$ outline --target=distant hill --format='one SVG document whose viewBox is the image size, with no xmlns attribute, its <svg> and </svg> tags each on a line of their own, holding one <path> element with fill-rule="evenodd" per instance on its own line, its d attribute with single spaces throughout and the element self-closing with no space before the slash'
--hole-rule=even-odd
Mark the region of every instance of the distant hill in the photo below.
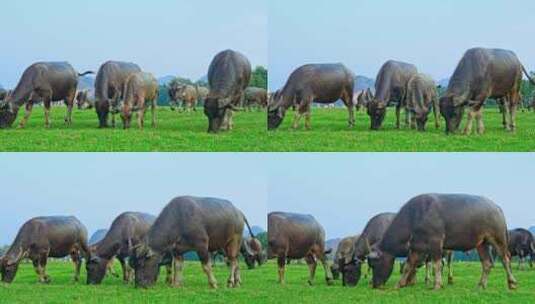
<svg viewBox="0 0 535 304">
<path fill-rule="evenodd" d="M 254 225 L 252 225 L 251 228 L 252 231 L 255 236 L 265 231 L 262 227 Z M 248 227 L 244 227 L 243 235 L 248 237 L 249 236 L 249 232 L 247 228 Z"/>
<path fill-rule="evenodd" d="M 372 88 L 372 90 L 375 86 L 375 80 L 371 78 L 365 77 L 367 76 L 358 75 L 356 76 L 355 77 L 355 85 L 354 89 L 355 91 L 359 91 L 364 90 L 368 88 Z"/>
<path fill-rule="evenodd" d="M 106 234 L 108 230 L 106 229 L 99 229 L 93 233 L 88 242 L 89 245 L 95 244 L 97 242 L 103 239 Z"/>
<path fill-rule="evenodd" d="M 341 240 L 341 238 L 333 238 L 335 239 L 330 239 L 325 242 L 325 250 L 331 249 L 334 251 L 332 252 L 336 251 L 337 248 L 339 243 Z"/>
<path fill-rule="evenodd" d="M 196 81 L 207 83 L 208 82 L 208 78 L 207 75 L 205 75 L 203 76 Z"/>
<path fill-rule="evenodd" d="M 157 78 L 159 85 L 164 85 L 168 83 L 175 78 L 175 76 L 169 75 L 161 77 Z"/>
<path fill-rule="evenodd" d="M 83 77 L 79 77 L 78 86 L 78 90 L 90 90 L 90 91 L 94 90 L 95 78 L 91 76 L 81 76 Z"/>
</svg>

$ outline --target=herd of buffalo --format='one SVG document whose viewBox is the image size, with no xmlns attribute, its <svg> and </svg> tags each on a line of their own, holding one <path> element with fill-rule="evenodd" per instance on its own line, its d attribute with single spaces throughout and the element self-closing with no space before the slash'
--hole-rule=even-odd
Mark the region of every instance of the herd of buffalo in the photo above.
<svg viewBox="0 0 535 304">
<path fill-rule="evenodd" d="M 292 260 L 304 259 L 309 269 L 309 284 L 313 284 L 318 260 L 322 264 L 328 285 L 340 277 L 344 286 L 356 286 L 360 280 L 362 266 L 366 261 L 372 273 L 371 284 L 374 288 L 381 288 L 392 275 L 396 258 L 405 258 L 397 288 L 415 284 L 417 268 L 426 265 L 426 283 L 434 272 L 434 289 L 442 288 L 442 270 L 445 258 L 448 266 L 448 283 L 453 283 L 452 252 L 477 250 L 482 264 L 482 271 L 479 287 L 486 288 L 489 274 L 496 257 L 500 259 L 506 273 L 507 286 L 512 290 L 518 286 L 511 269 L 511 256 L 518 256 L 520 260 L 535 257 L 535 241 L 533 235 L 526 229 L 509 230 L 501 208 L 489 199 L 481 196 L 462 194 L 423 194 L 412 198 L 396 213 L 381 213 L 371 218 L 361 233 L 341 239 L 332 260 L 327 257 L 333 249 L 326 250 L 325 232 L 320 223 L 311 215 L 283 212 L 268 213 L 267 253 L 253 232 L 244 214 L 230 202 L 222 199 L 187 196 L 176 197 L 167 204 L 158 216 L 136 212 L 125 212 L 116 217 L 104 237 L 95 243 L 88 245 L 86 227 L 74 216 L 53 216 L 32 218 L 23 224 L 10 248 L 0 260 L 0 274 L 3 282 L 10 283 L 14 280 L 19 264 L 26 258 L 32 261 L 40 282 L 47 283 L 51 281 L 46 272 L 47 259 L 70 256 L 75 266 L 75 281 L 79 280 L 82 261 L 86 260 L 87 284 L 100 284 L 110 270 L 114 258 L 121 262 L 124 282 L 134 281 L 136 287 L 150 287 L 156 283 L 162 266 L 167 269 L 166 282 L 173 286 L 183 286 L 184 253 L 196 251 L 211 288 L 217 288 L 217 282 L 211 270 L 215 254 L 223 254 L 230 273 L 227 282 L 228 287 L 236 287 L 242 284 L 238 259 L 240 255 L 250 269 L 263 264 L 266 259 L 277 259 L 279 283 L 285 283 L 285 267 Z M 245 226 L 248 230 L 248 236 L 243 238 Z"/>
<path fill-rule="evenodd" d="M 286 83 L 281 89 L 268 94 L 265 89 L 248 87 L 251 77 L 251 65 L 243 54 L 230 50 L 222 51 L 213 58 L 208 71 L 208 88 L 171 81 L 167 86 L 172 110 L 181 100 L 185 111 L 195 110 L 196 102 L 202 102 L 208 122 L 208 132 L 214 133 L 233 128 L 232 113 L 254 104 L 267 108 L 267 128 L 271 130 L 279 127 L 289 108 L 296 109 L 292 128 L 297 128 L 300 120 L 304 116 L 306 129 L 310 128 L 312 103 L 331 104 L 341 99 L 349 111 L 348 120 L 350 128 L 355 125 L 354 111 L 365 107 L 370 118 L 370 128 L 377 131 L 385 119 L 387 106 L 395 105 L 396 127 L 400 127 L 400 110 L 405 109 L 405 123 L 421 131 L 425 130 L 429 113 L 433 110 L 436 129 L 440 126 L 440 113 L 444 119 L 446 133 L 457 132 L 466 109 L 468 110 L 464 133 L 470 134 L 475 119 L 478 134 L 484 132 L 482 107 L 487 99 L 492 98 L 499 104 L 503 117 L 503 127 L 507 130 L 514 131 L 516 127 L 516 110 L 522 98 L 520 92 L 523 72 L 531 83 L 535 83 L 513 51 L 498 49 L 473 48 L 466 51 L 451 77 L 447 88 L 441 97 L 432 78 L 419 72 L 415 65 L 390 59 L 381 67 L 376 78 L 374 93 L 371 89 L 355 92 L 355 74 L 342 64 L 309 64 L 301 66 L 291 73 Z M 78 76 L 94 73 L 90 71 L 79 74 L 67 62 L 37 62 L 26 69 L 13 92 L 0 91 L 0 128 L 10 127 L 15 120 L 20 107 L 25 106 L 25 113 L 20 122 L 20 127 L 24 127 L 36 102 L 43 102 L 45 110 L 45 127 L 50 125 L 49 114 L 51 101 L 64 101 L 67 106 L 65 122 L 71 124 L 72 109 L 76 98 L 80 109 L 88 102 L 87 92 L 77 92 Z M 115 115 L 120 114 L 124 128 L 129 128 L 133 114 L 137 113 L 137 125 L 143 129 L 145 110 L 150 106 L 152 114 L 152 126 L 156 125 L 155 109 L 160 87 L 155 77 L 149 73 L 143 72 L 137 64 L 125 62 L 109 61 L 101 65 L 96 76 L 94 105 L 98 118 L 100 127 L 106 127 L 111 113 L 111 125 L 115 127 Z"/>
</svg>

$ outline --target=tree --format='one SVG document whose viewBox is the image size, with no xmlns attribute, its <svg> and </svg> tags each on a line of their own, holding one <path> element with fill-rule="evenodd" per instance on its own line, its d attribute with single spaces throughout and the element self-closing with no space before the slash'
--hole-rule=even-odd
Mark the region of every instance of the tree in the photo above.
<svg viewBox="0 0 535 304">
<path fill-rule="evenodd" d="M 261 66 L 257 66 L 253 71 L 251 75 L 251 79 L 249 85 L 249 86 L 263 88 L 267 90 L 268 71 L 265 67 Z"/>
</svg>

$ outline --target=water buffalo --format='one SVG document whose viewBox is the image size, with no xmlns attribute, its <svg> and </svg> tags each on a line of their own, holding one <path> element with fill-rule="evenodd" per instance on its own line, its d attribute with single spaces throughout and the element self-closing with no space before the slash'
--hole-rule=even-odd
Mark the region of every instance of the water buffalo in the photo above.
<svg viewBox="0 0 535 304">
<path fill-rule="evenodd" d="M 431 107 L 432 107 L 435 119 L 435 127 L 439 129 L 439 113 L 438 96 L 435 83 L 432 78 L 422 73 L 419 73 L 412 76 L 409 80 L 407 86 L 406 110 L 409 116 L 410 126 L 412 128 L 416 128 L 420 131 L 425 131 L 425 127 Z"/>
<path fill-rule="evenodd" d="M 258 239 L 253 236 L 243 238 L 241 244 L 240 248 L 240 252 L 243 257 L 245 262 L 249 269 L 253 269 L 256 265 L 261 266 L 265 261 L 265 255 L 263 251 L 262 245 Z"/>
<path fill-rule="evenodd" d="M 354 73 L 342 64 L 337 64 L 308 64 L 300 67 L 293 71 L 283 88 L 273 101 L 268 108 L 268 129 L 272 130 L 278 128 L 284 118 L 287 109 L 295 104 L 298 108 L 293 123 L 293 129 L 297 128 L 300 119 L 304 114 L 305 118 L 305 128 L 310 130 L 310 114 L 312 102 L 325 104 L 334 103 L 341 98 L 348 109 L 349 116 L 348 121 L 350 127 L 354 126 L 355 121 L 353 107 Z"/>
<path fill-rule="evenodd" d="M 174 281 L 179 287 L 182 283 L 183 259 L 177 257 L 181 257 L 184 252 L 195 250 L 202 264 L 202 268 L 208 278 L 209 285 L 213 288 L 217 288 L 217 283 L 212 271 L 210 260 L 210 253 L 222 249 L 231 266 L 228 282 L 229 287 L 239 286 L 241 281 L 238 260 L 244 222 L 252 235 L 249 225 L 244 215 L 229 201 L 215 198 L 204 198 L 188 196 L 183 196 L 175 198 L 165 207 L 149 230 L 144 241 L 135 248 L 131 262 L 135 269 L 135 283 L 137 287 L 147 287 L 152 285 L 156 282 L 159 272 L 159 265 L 165 253 L 172 252 L 175 257 L 175 264 Z"/>
<path fill-rule="evenodd" d="M 370 88 L 366 88 L 368 89 L 357 92 L 354 96 L 353 105 L 354 103 L 355 109 L 356 111 L 360 111 L 361 108 L 367 108 L 368 103 L 374 98 L 373 93 L 372 93 Z"/>
<path fill-rule="evenodd" d="M 519 101 L 519 94 L 523 71 L 531 82 L 535 84 L 533 80 L 525 70 L 514 52 L 508 50 L 498 49 L 473 48 L 466 51 L 456 68 L 451 78 L 446 92 L 440 99 L 440 111 L 446 122 L 446 133 L 455 132 L 459 127 L 465 107 L 469 108 L 467 121 L 464 130 L 464 134 L 470 134 L 474 117 L 477 123 L 477 130 L 480 134 L 484 133 L 484 126 L 482 118 L 482 109 L 486 98 L 503 98 L 505 104 L 503 108 L 505 117 L 510 119 L 504 124 L 507 131 L 516 129 L 515 117 L 516 107 Z"/>
<path fill-rule="evenodd" d="M 183 111 L 186 112 L 196 111 L 196 107 L 198 99 L 197 92 L 198 94 L 196 87 L 192 85 L 183 84 L 185 85 L 180 85 L 176 90 L 176 95 L 178 99 L 182 100 L 183 107 Z"/>
<path fill-rule="evenodd" d="M 139 72 L 135 73 L 131 73 L 127 78 L 123 94 L 124 94 L 121 112 L 121 116 L 123 123 L 123 127 L 126 129 L 130 127 L 131 119 L 134 112 L 137 112 L 138 126 L 141 130 L 144 126 L 144 117 L 146 109 L 146 103 L 150 102 L 151 108 L 151 126 L 156 128 L 156 107 L 159 91 L 159 86 L 157 80 L 152 74 L 144 72 Z"/>
<path fill-rule="evenodd" d="M 198 101 L 197 99 L 197 104 L 203 106 L 204 106 L 205 99 L 207 98 L 209 91 L 209 90 L 207 87 L 196 85 L 197 95 Z"/>
<path fill-rule="evenodd" d="M 89 96 L 89 90 L 81 90 L 76 94 L 76 98 L 77 108 L 80 110 L 88 109 L 92 109 L 94 106 L 94 100 L 91 100 Z"/>
<path fill-rule="evenodd" d="M 19 125 L 21 128 L 24 127 L 31 114 L 34 104 L 43 101 L 45 112 L 45 127 L 50 127 L 50 112 L 51 102 L 63 100 L 67 106 L 67 110 L 65 118 L 65 123 L 70 126 L 72 122 L 72 110 L 79 77 L 93 73 L 92 71 L 88 71 L 78 74 L 68 62 L 38 62 L 33 64 L 26 69 L 13 92 L 7 96 L 5 100 L 0 104 L 0 128 L 6 128 L 12 125 L 16 118 L 20 107 L 25 104 L 25 114 Z"/>
<path fill-rule="evenodd" d="M 284 281 L 285 265 L 288 259 L 299 259 L 304 258 L 309 268 L 309 276 L 308 283 L 312 286 L 318 259 L 322 263 L 325 273 L 325 277 L 328 285 L 332 285 L 332 275 L 327 264 L 325 245 L 325 233 L 323 227 L 317 222 L 313 216 L 293 213 L 281 212 L 272 212 L 268 214 L 268 258 L 277 258 L 278 266 L 279 281 L 282 285 Z"/>
<path fill-rule="evenodd" d="M 131 212 L 124 212 L 115 218 L 104 238 L 92 246 L 90 259 L 86 262 L 87 278 L 87 284 L 100 284 L 105 276 L 109 262 L 116 258 L 120 261 L 123 272 L 123 280 L 128 283 L 131 277 L 131 271 L 125 260 L 132 255 L 133 248 L 143 240 L 150 227 L 157 217 L 145 213 Z"/>
<path fill-rule="evenodd" d="M 253 105 L 257 104 L 257 107 L 261 109 L 266 107 L 267 105 L 267 92 L 266 90 L 262 88 L 253 87 L 249 87 L 245 90 L 244 97 L 244 107 L 249 110 L 251 110 Z"/>
<path fill-rule="evenodd" d="M 333 259 L 333 263 L 331 266 L 331 272 L 333 276 L 333 279 L 337 280 L 339 278 L 340 270 L 339 264 L 341 260 L 344 260 L 347 256 L 351 257 L 351 253 L 354 251 L 354 247 L 355 243 L 359 236 L 360 235 L 350 236 L 344 238 L 339 242 Z"/>
<path fill-rule="evenodd" d="M 251 75 L 251 66 L 249 61 L 243 54 L 230 50 L 226 50 L 217 54 L 212 61 L 209 67 L 208 74 L 209 92 L 204 103 L 204 112 L 207 117 L 209 122 L 208 133 L 216 133 L 221 130 L 229 130 L 233 128 L 232 115 L 232 111 L 237 109 L 243 99 L 244 91 L 248 85 Z"/>
<path fill-rule="evenodd" d="M 343 286 L 357 286 L 361 273 L 361 266 L 371 251 L 371 248 L 381 240 L 385 231 L 390 225 L 396 214 L 394 213 L 381 213 L 371 218 L 367 223 L 360 236 L 356 240 L 354 245 L 351 251 L 347 252 L 347 254 L 338 260 L 339 265 L 339 269 L 342 275 Z"/>
<path fill-rule="evenodd" d="M 526 258 L 531 258 L 532 255 L 535 254 L 535 241 L 533 236 L 529 230 L 521 228 L 510 230 L 508 232 L 508 248 L 511 256 L 518 256 L 519 260 L 519 264 L 518 265 L 519 269 L 522 269 L 522 265 Z"/>
<path fill-rule="evenodd" d="M 372 131 L 380 128 L 385 117 L 387 106 L 392 102 L 396 102 L 396 128 L 400 128 L 400 109 L 404 106 L 407 92 L 406 91 L 407 85 L 410 78 L 417 73 L 417 68 L 412 64 L 392 60 L 388 60 L 381 68 L 376 78 L 375 87 L 375 95 L 372 101 L 368 103 L 367 112 L 370 117 Z"/>
<path fill-rule="evenodd" d="M 29 258 L 32 262 L 41 283 L 50 283 L 50 278 L 46 273 L 46 266 L 48 257 L 61 258 L 70 255 L 75 267 L 74 281 L 78 281 L 80 272 L 81 262 L 81 252 L 87 260 L 89 256 L 89 249 L 87 243 L 87 231 L 83 224 L 76 218 L 71 216 L 66 217 L 60 216 L 51 216 L 49 217 L 36 217 L 29 220 L 20 228 L 15 240 L 7 252 L 0 261 L 0 272 L 3 282 L 10 283 L 14 280 L 20 262 L 25 258 Z"/>
<path fill-rule="evenodd" d="M 142 72 L 139 66 L 133 63 L 114 61 L 108 61 L 101 65 L 97 73 L 95 84 L 95 107 L 99 122 L 99 127 L 102 128 L 108 127 L 108 115 L 111 110 L 112 116 L 112 126 L 115 127 L 115 114 L 119 112 L 119 104 L 122 97 L 123 99 L 123 91 L 128 77 L 133 73 Z"/>
<path fill-rule="evenodd" d="M 374 288 L 383 286 L 390 276 L 392 272 L 395 257 L 408 255 L 407 264 L 397 287 L 405 287 L 416 273 L 416 267 L 424 262 L 429 257 L 434 265 L 435 275 L 434 288 L 439 290 L 442 286 L 441 271 L 441 262 L 444 250 L 452 250 L 467 251 L 477 247 L 483 269 L 479 286 L 486 289 L 489 272 L 492 266 L 492 260 L 488 244 L 493 245 L 502 259 L 507 275 L 507 282 L 510 289 L 515 289 L 516 281 L 511 271 L 510 262 L 510 255 L 507 245 L 507 227 L 502 210 L 493 202 L 485 197 L 462 194 L 423 194 L 410 199 L 400 210 L 384 234 L 382 239 L 368 256 L 369 263 L 373 270 L 373 276 L 372 283 Z"/>
</svg>

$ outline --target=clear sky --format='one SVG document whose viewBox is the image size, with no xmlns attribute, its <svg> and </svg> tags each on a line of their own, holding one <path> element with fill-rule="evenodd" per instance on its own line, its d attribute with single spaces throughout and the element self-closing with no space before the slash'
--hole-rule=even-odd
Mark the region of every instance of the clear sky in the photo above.
<svg viewBox="0 0 535 304">
<path fill-rule="evenodd" d="M 267 200 L 265 171 L 262 166 L 265 155 L 242 153 L 227 154 L 223 153 L 179 153 L 173 154 L 143 153 L 93 153 L 63 153 L 51 154 L 43 153 L 27 154 L 21 153 L 15 154 L 5 153 L 0 155 L 0 184 L 2 188 L 0 192 L 0 244 L 10 244 L 22 224 L 32 217 L 50 215 L 75 215 L 87 228 L 90 235 L 99 228 L 108 228 L 115 217 L 125 211 L 139 211 L 157 215 L 161 210 L 174 196 L 189 195 L 219 197 L 232 201 L 247 217 L 251 225 L 257 225 L 266 229 L 266 204 Z"/>
<path fill-rule="evenodd" d="M 535 44 L 532 39 L 535 28 L 535 1 L 531 0 L 508 1 L 504 0 L 414 0 L 400 1 L 392 0 L 315 0 L 313 6 L 309 0 L 269 0 L 269 90 L 280 88 L 294 69 L 306 63 L 327 62 L 342 62 L 359 75 L 375 78 L 380 67 L 388 58 L 409 62 L 417 65 L 419 71 L 429 74 L 437 80 L 449 77 L 465 50 L 475 46 L 503 48 L 514 50 L 528 70 L 535 70 Z"/>
<path fill-rule="evenodd" d="M 37 61 L 69 61 L 78 71 L 95 70 L 104 62 L 109 59 L 136 62 L 145 70 L 159 77 L 167 75 L 178 75 L 196 80 L 206 74 L 210 61 L 217 52 L 229 48 L 245 53 L 252 65 L 267 65 L 267 12 L 265 0 L 252 1 L 244 0 L 219 1 L 213 0 L 180 1 L 172 0 L 112 0 L 54 0 L 48 1 L 18 0 L 2 2 L 0 62 L 0 84 L 9 88 L 14 87 L 26 67 Z"/>
<path fill-rule="evenodd" d="M 531 211 L 534 203 L 533 189 L 535 166 L 535 155 L 526 153 L 520 154 L 508 153 L 353 153 L 309 153 L 279 155 L 271 159 L 269 169 L 268 211 L 285 211 L 312 214 L 323 225 L 328 238 L 341 237 L 360 233 L 369 219 L 376 214 L 383 212 L 397 212 L 401 206 L 411 198 L 419 194 L 432 192 L 445 193 L 467 193 L 487 196 L 501 206 L 510 228 L 535 226 L 535 213 Z"/>
</svg>

